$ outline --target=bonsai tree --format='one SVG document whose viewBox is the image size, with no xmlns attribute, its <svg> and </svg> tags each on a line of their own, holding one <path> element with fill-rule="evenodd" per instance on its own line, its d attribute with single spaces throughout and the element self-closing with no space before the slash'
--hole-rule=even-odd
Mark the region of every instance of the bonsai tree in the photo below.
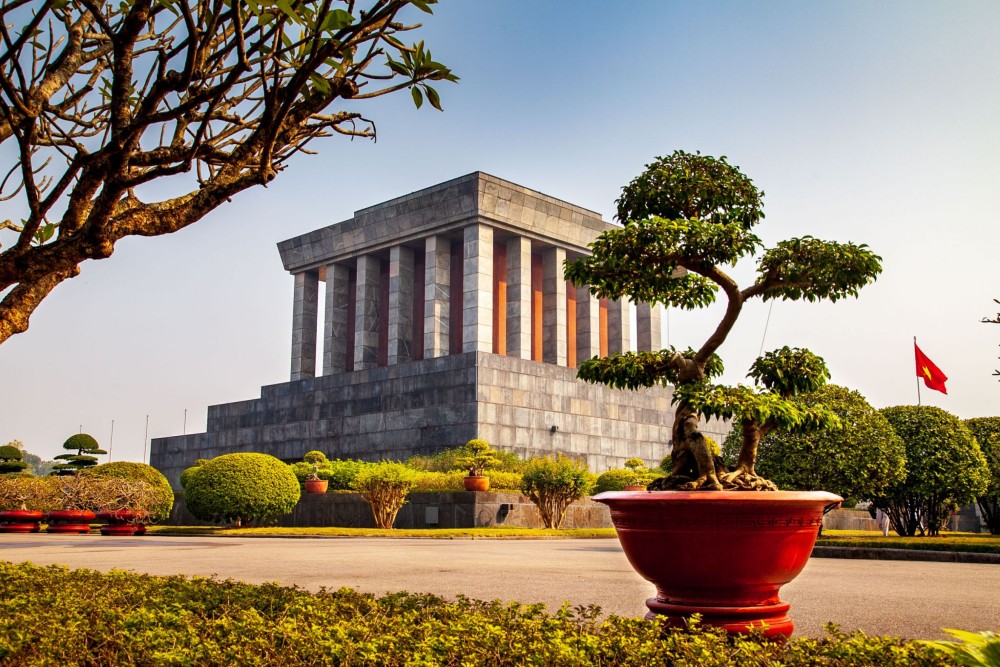
<svg viewBox="0 0 1000 667">
<path fill-rule="evenodd" d="M 983 323 L 987 323 L 1000 324 L 1000 314 L 999 312 L 995 318 L 984 317 L 981 321 Z M 995 376 L 1000 376 L 1000 369 L 996 369 L 993 374 Z M 1000 300 L 994 299 L 997 304 L 1000 304 Z"/>
<path fill-rule="evenodd" d="M 353 487 L 370 507 L 377 527 L 384 529 L 391 529 L 399 510 L 406 502 L 407 496 L 416 483 L 418 472 L 401 463 L 385 461 L 364 465 L 358 472 L 353 482 Z"/>
<path fill-rule="evenodd" d="M 13 476 L 0 477 L 0 511 L 15 510 L 47 510 L 52 506 L 54 489 L 45 478 Z"/>
<path fill-rule="evenodd" d="M 1000 534 L 1000 417 L 984 417 L 965 420 L 964 424 L 970 431 L 976 439 L 986 459 L 989 470 L 989 482 L 986 490 L 976 499 L 986 525 L 990 532 L 995 535 Z"/>
<path fill-rule="evenodd" d="M 587 495 L 594 484 L 594 475 L 589 471 L 584 463 L 570 458 L 558 453 L 555 458 L 549 457 L 530 458 L 523 472 L 520 491 L 536 505 L 546 528 L 560 528 L 567 508 L 575 501 Z"/>
<path fill-rule="evenodd" d="M 830 409 L 848 428 L 797 433 L 778 428 L 762 437 L 758 451 L 757 468 L 760 474 L 786 490 L 826 490 L 847 498 L 868 499 L 884 492 L 886 488 L 903 480 L 906 474 L 906 457 L 904 444 L 885 417 L 870 405 L 860 393 L 835 385 L 825 385 L 816 391 L 801 395 L 799 400 L 806 405 Z M 723 455 L 727 462 L 734 462 L 742 445 L 742 433 L 733 430 L 725 441 Z"/>
<path fill-rule="evenodd" d="M 165 476 L 155 468 L 147 464 L 135 462 L 111 462 L 99 465 L 84 472 L 86 476 L 103 479 L 120 479 L 144 483 L 144 488 L 133 489 L 126 486 L 121 487 L 123 491 L 122 497 L 127 506 L 129 493 L 133 499 L 132 506 L 115 507 L 107 509 L 130 509 L 143 516 L 143 522 L 154 522 L 166 520 L 169 516 L 174 504 L 174 494 Z"/>
<path fill-rule="evenodd" d="M 987 489 L 988 473 L 987 463 L 974 436 L 957 417 L 937 407 L 908 405 L 886 408 L 880 410 L 906 445 L 907 475 L 900 483 L 891 486 L 882 494 L 872 499 L 873 504 L 886 512 L 895 531 L 901 536 L 924 535 L 937 535 L 951 513 L 961 505 L 971 503 Z"/>
<path fill-rule="evenodd" d="M 73 454 L 65 454 L 57 455 L 54 459 L 65 461 L 64 463 L 53 465 L 53 475 L 73 475 L 80 471 L 97 465 L 97 455 L 104 455 L 108 453 L 102 449 L 94 438 L 87 434 L 81 433 L 74 435 L 67 439 L 63 445 L 64 449 L 77 452 Z"/>
<path fill-rule="evenodd" d="M 727 160 L 677 151 L 652 163 L 626 187 L 617 202 L 617 217 L 624 227 L 606 231 L 591 244 L 592 255 L 567 263 L 564 276 L 578 286 L 586 285 L 597 298 L 622 299 L 693 310 L 710 305 L 720 292 L 726 297 L 726 310 L 714 331 L 698 349 L 632 352 L 584 361 L 578 375 L 584 380 L 630 390 L 660 384 L 675 384 L 672 471 L 649 486 L 658 489 L 775 489 L 754 470 L 759 439 L 774 427 L 792 430 L 828 427 L 837 422 L 830 412 L 796 403 L 794 395 L 818 388 L 828 376 L 820 358 L 805 352 L 773 355 L 756 363 L 752 374 L 764 388 L 716 386 L 708 382 L 724 370 L 717 352 L 734 328 L 745 304 L 755 299 L 832 300 L 855 295 L 881 273 L 881 260 L 864 245 L 824 241 L 808 236 L 781 241 L 767 250 L 752 229 L 763 219 L 761 191 Z M 730 471 L 711 451 L 699 427 L 699 417 L 731 418 L 744 438 L 735 469 Z M 756 281 L 742 289 L 727 271 L 729 266 L 759 253 Z"/>
<path fill-rule="evenodd" d="M 9 475 L 22 473 L 29 465 L 22 460 L 23 456 L 21 450 L 10 444 L 0 446 L 0 475 Z"/>
<path fill-rule="evenodd" d="M 232 523 L 237 527 L 242 527 L 251 522 L 266 523 L 292 511 L 299 500 L 301 492 L 298 481 L 288 466 L 275 457 L 260 453 L 234 453 L 216 457 L 199 466 L 187 469 L 184 490 L 185 503 L 195 517 L 207 521 Z"/>
<path fill-rule="evenodd" d="M 486 440 L 478 439 L 471 439 L 464 446 L 466 455 L 459 458 L 456 462 L 457 466 L 468 470 L 468 476 L 481 476 L 485 469 L 499 466 L 501 462 L 497 457 L 495 452 Z"/>
</svg>

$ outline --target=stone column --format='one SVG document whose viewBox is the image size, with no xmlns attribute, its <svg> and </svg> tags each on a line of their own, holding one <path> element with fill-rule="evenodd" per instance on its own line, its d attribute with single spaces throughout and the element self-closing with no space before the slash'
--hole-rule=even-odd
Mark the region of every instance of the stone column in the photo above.
<svg viewBox="0 0 1000 667">
<path fill-rule="evenodd" d="M 290 377 L 292 381 L 315 377 L 316 362 L 318 303 L 318 271 L 313 270 L 294 274 L 293 320 L 292 328 L 291 370 Z"/>
<path fill-rule="evenodd" d="M 323 358 L 323 375 L 329 375 L 345 372 L 347 345 L 354 345 L 354 340 L 348 340 L 347 333 L 350 329 L 347 321 L 349 300 L 355 295 L 348 295 L 349 279 L 349 268 L 343 265 L 331 264 L 326 267 L 326 290 Z"/>
<path fill-rule="evenodd" d="M 637 350 L 642 351 L 659 351 L 662 347 L 660 309 L 647 303 L 636 304 L 637 312 Z"/>
<path fill-rule="evenodd" d="M 576 353 L 577 365 L 600 354 L 600 326 L 599 299 L 590 293 L 588 286 L 576 287 L 576 312 L 577 328 Z"/>
<path fill-rule="evenodd" d="M 631 321 L 629 303 L 627 299 L 615 300 L 609 299 L 607 309 L 608 333 L 608 351 L 609 355 L 624 353 L 630 349 L 630 341 Z"/>
<path fill-rule="evenodd" d="M 566 283 L 563 273 L 563 265 L 566 258 L 566 251 L 561 248 L 549 248 L 542 254 L 543 270 L 543 362 L 565 366 L 567 362 L 566 297 Z"/>
<path fill-rule="evenodd" d="M 357 258 L 356 281 L 356 309 L 354 370 L 361 370 L 377 366 L 378 358 L 378 330 L 380 262 L 375 256 L 363 255 Z"/>
<path fill-rule="evenodd" d="M 506 339 L 507 355 L 523 359 L 531 359 L 531 240 L 523 237 L 516 237 L 507 242 L 507 335 Z"/>
<path fill-rule="evenodd" d="M 425 239 L 425 291 L 424 358 L 433 358 L 449 355 L 449 322 L 451 305 L 449 301 L 451 261 L 450 252 L 450 240 L 441 236 L 430 236 Z M 453 306 L 460 307 L 460 303 Z"/>
<path fill-rule="evenodd" d="M 394 246 L 390 249 L 389 272 L 388 337 L 388 358 L 387 363 L 391 365 L 412 360 L 413 332 L 412 320 L 413 314 L 414 254 L 412 249 L 402 246 Z"/>
<path fill-rule="evenodd" d="M 463 271 L 463 336 L 462 340 L 463 352 L 492 352 L 492 344 L 493 300 L 492 296 L 493 282 L 493 229 L 483 224 L 473 224 L 464 228 Z"/>
</svg>

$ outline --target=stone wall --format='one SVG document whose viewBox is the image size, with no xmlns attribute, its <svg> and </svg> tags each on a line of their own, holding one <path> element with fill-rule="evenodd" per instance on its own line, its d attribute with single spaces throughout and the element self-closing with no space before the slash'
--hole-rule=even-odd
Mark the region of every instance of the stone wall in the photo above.
<svg viewBox="0 0 1000 667">
<path fill-rule="evenodd" d="M 319 449 L 332 458 L 404 460 L 413 454 L 430 454 L 480 436 L 499 448 L 527 457 L 560 452 L 584 458 L 594 473 L 621 466 L 628 457 L 639 457 L 653 467 L 669 453 L 673 411 L 670 406 L 671 388 L 655 388 L 639 391 L 617 390 L 577 380 L 575 369 L 479 352 L 418 361 L 262 387 L 261 398 L 209 407 L 206 433 L 153 439 L 150 462 L 178 489 L 179 473 L 196 460 L 239 451 L 267 453 L 287 461 L 299 460 L 309 450 Z M 706 432 L 721 442 L 728 430 L 724 423 L 714 422 L 706 425 Z"/>
</svg>

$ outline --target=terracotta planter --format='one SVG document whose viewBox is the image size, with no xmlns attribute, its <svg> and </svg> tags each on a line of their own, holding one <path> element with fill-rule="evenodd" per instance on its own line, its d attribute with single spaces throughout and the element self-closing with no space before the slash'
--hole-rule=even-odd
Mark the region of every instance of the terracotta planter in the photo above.
<svg viewBox="0 0 1000 667">
<path fill-rule="evenodd" d="M 96 513 L 96 519 L 108 522 L 99 528 L 102 535 L 115 536 L 125 536 L 140 535 L 145 533 L 145 528 L 140 524 L 134 523 L 135 514 L 132 510 L 124 509 L 126 510 L 108 511 L 104 511 Z M 143 532 L 139 532 L 141 528 Z"/>
<path fill-rule="evenodd" d="M 330 481 L 321 479 L 313 480 L 306 479 L 303 483 L 306 493 L 310 493 L 319 494 L 326 493 Z"/>
<path fill-rule="evenodd" d="M 8 510 L 4 511 L 0 511 L 0 532 L 5 533 L 36 533 L 40 531 L 40 522 L 43 516 L 43 512 L 38 510 Z"/>
<path fill-rule="evenodd" d="M 90 527 L 89 523 L 97 517 L 94 512 L 87 510 L 53 510 L 46 513 L 46 520 L 47 524 L 46 532 L 63 534 L 72 533 L 86 534 L 90 532 Z"/>
<path fill-rule="evenodd" d="M 731 633 L 745 633 L 766 623 L 765 635 L 778 638 L 791 636 L 794 624 L 787 614 L 789 606 L 778 598 L 779 588 L 799 575 L 811 555 L 825 507 L 843 500 L 838 496 L 824 492 L 621 492 L 601 493 L 593 499 L 608 505 L 624 552 L 638 573 L 657 587 L 657 596 L 647 600 L 648 618 L 666 617 L 671 626 L 683 626 L 687 618 L 696 613 L 701 614 L 704 623 L 722 628 Z"/>
<path fill-rule="evenodd" d="M 489 488 L 489 477 L 480 475 L 474 476 L 467 476 L 463 478 L 464 488 L 468 491 L 487 491 Z"/>
</svg>

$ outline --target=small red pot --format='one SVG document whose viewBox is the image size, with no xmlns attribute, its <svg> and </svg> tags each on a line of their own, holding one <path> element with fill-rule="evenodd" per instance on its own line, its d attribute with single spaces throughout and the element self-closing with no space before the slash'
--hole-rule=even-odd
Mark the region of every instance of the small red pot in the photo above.
<svg viewBox="0 0 1000 667">
<path fill-rule="evenodd" d="M 794 625 L 787 613 L 790 606 L 778 599 L 779 588 L 796 577 L 810 558 L 826 506 L 839 503 L 843 498 L 826 492 L 743 492 L 707 491 L 625 492 L 600 493 L 593 499 L 608 505 L 622 547 L 634 570 L 657 587 L 657 596 L 647 600 L 648 618 L 665 617 L 671 626 L 684 626 L 691 614 L 701 614 L 704 624 L 719 627 L 731 633 L 745 633 L 766 625 L 765 634 L 778 639 L 791 635 Z"/>
<path fill-rule="evenodd" d="M 489 490 L 489 477 L 480 475 L 475 476 L 467 476 L 463 478 L 463 482 L 464 488 L 468 491 L 479 491 L 484 492 Z"/>
<path fill-rule="evenodd" d="M 140 525 L 123 523 L 124 524 L 111 524 L 101 525 L 99 528 L 101 535 L 110 536 L 131 536 L 136 535 Z"/>
<path fill-rule="evenodd" d="M 90 532 L 90 527 L 89 523 L 97 517 L 94 512 L 87 510 L 53 510 L 46 513 L 46 521 L 48 525 L 45 531 L 49 533 L 66 534 L 86 534 Z"/>
<path fill-rule="evenodd" d="M 35 533 L 40 531 L 40 522 L 43 516 L 43 512 L 38 510 L 8 510 L 4 511 L 0 511 L 0 532 L 5 533 Z"/>
<path fill-rule="evenodd" d="M 312 480 L 306 479 L 303 484 L 306 493 L 319 494 L 326 493 L 330 481 L 321 479 Z"/>
</svg>

